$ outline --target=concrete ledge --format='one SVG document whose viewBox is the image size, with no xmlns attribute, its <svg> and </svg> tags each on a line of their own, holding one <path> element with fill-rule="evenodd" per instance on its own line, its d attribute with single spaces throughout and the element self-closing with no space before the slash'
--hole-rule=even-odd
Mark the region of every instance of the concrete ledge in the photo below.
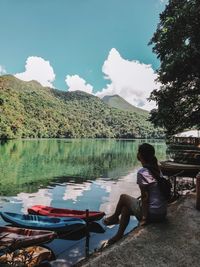
<svg viewBox="0 0 200 267">
<path fill-rule="evenodd" d="M 110 266 L 114 267 L 123 266 L 148 266 L 146 267 L 178 266 L 182 267 L 187 266 L 195 267 L 200 265 L 200 212 L 195 209 L 195 194 L 190 194 L 180 199 L 175 203 L 171 204 L 168 210 L 168 220 L 164 223 L 147 225 L 146 227 L 140 227 L 135 230 L 125 237 L 122 240 L 100 252 L 96 253 L 88 259 L 88 261 L 78 264 L 78 266 L 85 266 L 105 267 Z"/>
</svg>

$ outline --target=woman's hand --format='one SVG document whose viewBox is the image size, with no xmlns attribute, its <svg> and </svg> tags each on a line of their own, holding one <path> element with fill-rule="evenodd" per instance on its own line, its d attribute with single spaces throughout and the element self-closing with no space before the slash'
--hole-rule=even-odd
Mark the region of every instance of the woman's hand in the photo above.
<svg viewBox="0 0 200 267">
<path fill-rule="evenodd" d="M 148 202 L 149 204 L 149 198 L 148 189 L 145 187 L 140 187 L 141 193 L 142 209 L 142 218 L 139 224 L 141 226 L 143 226 L 147 224 L 148 209 L 149 205 Z"/>
<path fill-rule="evenodd" d="M 147 220 L 146 217 L 142 217 L 141 221 L 139 222 L 139 226 L 145 226 L 147 224 Z"/>
</svg>

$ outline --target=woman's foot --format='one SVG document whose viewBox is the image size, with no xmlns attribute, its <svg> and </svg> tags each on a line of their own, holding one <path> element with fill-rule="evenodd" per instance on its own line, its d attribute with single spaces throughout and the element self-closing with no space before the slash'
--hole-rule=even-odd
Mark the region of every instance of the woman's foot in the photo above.
<svg viewBox="0 0 200 267">
<path fill-rule="evenodd" d="M 115 236 L 112 238 L 108 240 L 102 244 L 101 249 L 105 249 L 104 248 L 111 245 L 120 240 L 123 236 L 116 236 L 118 235 Z"/>
<path fill-rule="evenodd" d="M 103 223 L 108 226 L 109 225 L 118 224 L 119 222 L 119 218 L 113 215 L 109 217 L 108 217 L 103 220 Z"/>
<path fill-rule="evenodd" d="M 108 240 L 108 245 L 111 245 L 120 240 L 123 236 L 121 236 L 115 235 L 115 236 Z"/>
</svg>

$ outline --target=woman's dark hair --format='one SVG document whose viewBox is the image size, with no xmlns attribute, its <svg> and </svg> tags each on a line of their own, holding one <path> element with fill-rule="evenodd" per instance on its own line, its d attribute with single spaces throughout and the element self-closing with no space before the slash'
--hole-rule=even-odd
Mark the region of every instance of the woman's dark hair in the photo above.
<svg viewBox="0 0 200 267">
<path fill-rule="evenodd" d="M 140 145 L 138 149 L 139 154 L 145 162 L 144 168 L 145 167 L 150 171 L 154 178 L 158 179 L 160 176 L 160 170 L 159 168 L 157 159 L 155 155 L 155 150 L 153 146 L 147 143 L 144 143 Z"/>
</svg>

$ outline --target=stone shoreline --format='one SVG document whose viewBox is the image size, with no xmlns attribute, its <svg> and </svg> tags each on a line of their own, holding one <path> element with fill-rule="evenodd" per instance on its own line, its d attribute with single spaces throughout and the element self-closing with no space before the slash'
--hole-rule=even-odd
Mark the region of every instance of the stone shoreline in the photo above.
<svg viewBox="0 0 200 267">
<path fill-rule="evenodd" d="M 125 266 L 141 266 L 150 267 L 175 266 L 186 267 L 191 266 L 195 267 L 200 266 L 200 211 L 195 210 L 195 194 L 191 193 L 181 198 L 174 203 L 170 204 L 168 211 L 167 221 L 159 224 L 151 224 L 144 227 L 139 227 L 130 233 L 117 243 L 100 251 L 93 254 L 87 261 L 82 261 L 75 266 L 94 267 L 105 267 L 110 266 L 114 267 Z"/>
</svg>

